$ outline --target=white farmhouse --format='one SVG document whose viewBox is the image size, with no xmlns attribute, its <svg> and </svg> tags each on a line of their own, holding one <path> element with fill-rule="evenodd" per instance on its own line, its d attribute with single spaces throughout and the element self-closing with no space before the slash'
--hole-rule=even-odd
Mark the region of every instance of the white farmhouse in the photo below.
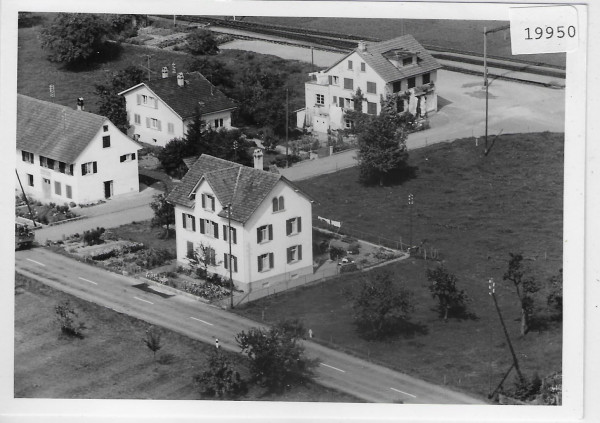
<svg viewBox="0 0 600 423">
<path fill-rule="evenodd" d="M 312 241 L 312 207 L 311 200 L 283 176 L 262 170 L 262 152 L 258 149 L 255 153 L 255 169 L 204 154 L 194 162 L 180 184 L 169 195 L 167 200 L 175 206 L 177 259 L 182 265 L 189 265 L 188 258 L 202 245 L 210 248 L 210 265 L 207 271 L 229 278 L 229 240 L 231 240 L 231 260 L 232 278 L 235 285 L 245 291 L 256 289 L 313 272 Z M 231 227 L 228 231 L 229 216 L 231 220 Z"/>
<path fill-rule="evenodd" d="M 181 138 L 186 134 L 188 125 L 192 123 L 198 109 L 207 126 L 214 129 L 225 128 L 231 128 L 231 113 L 236 107 L 235 103 L 210 83 L 204 76 L 197 72 L 179 73 L 175 76 L 169 76 L 167 68 L 163 68 L 161 79 L 146 81 L 119 93 L 125 97 L 128 120 L 131 127 L 130 131 L 134 139 L 153 145 L 165 146 L 167 142 L 174 138 Z"/>
<path fill-rule="evenodd" d="M 381 99 L 394 94 L 399 94 L 396 107 L 398 112 L 408 111 L 418 117 L 437 111 L 437 95 L 435 91 L 435 83 L 437 79 L 437 71 L 441 66 L 410 34 L 382 42 L 360 42 L 356 49 L 326 70 L 311 74 L 312 80 L 305 83 L 305 108 L 297 112 L 297 127 L 310 126 L 315 132 L 326 133 L 328 129 L 333 130 L 351 128 L 352 122 L 344 116 L 346 110 L 355 110 L 354 98 L 359 88 L 363 97 L 361 112 L 375 115 L 381 113 Z"/>
<path fill-rule="evenodd" d="M 62 204 L 66 202 L 87 203 L 122 194 L 139 191 L 139 184 L 137 152 L 140 148 L 138 144 L 125 135 L 105 117 L 90 113 L 39 100 L 19 94 L 17 102 L 17 143 L 16 170 L 24 190 L 28 194 L 41 201 Z"/>
</svg>

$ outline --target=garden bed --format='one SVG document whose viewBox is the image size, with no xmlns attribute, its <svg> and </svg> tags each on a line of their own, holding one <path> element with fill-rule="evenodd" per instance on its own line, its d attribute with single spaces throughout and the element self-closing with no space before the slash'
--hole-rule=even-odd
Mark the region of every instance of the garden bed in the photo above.
<svg viewBox="0 0 600 423">
<path fill-rule="evenodd" d="M 66 203 L 62 206 L 52 202 L 48 204 L 46 204 L 32 198 L 28 198 L 29 204 L 35 221 L 44 224 L 55 224 L 63 221 L 70 220 L 80 217 L 79 215 L 72 211 L 72 208 L 76 206 L 74 202 L 70 204 Z M 19 200 L 15 209 L 16 216 L 27 219 L 31 219 L 29 209 L 19 195 L 16 199 Z"/>
</svg>

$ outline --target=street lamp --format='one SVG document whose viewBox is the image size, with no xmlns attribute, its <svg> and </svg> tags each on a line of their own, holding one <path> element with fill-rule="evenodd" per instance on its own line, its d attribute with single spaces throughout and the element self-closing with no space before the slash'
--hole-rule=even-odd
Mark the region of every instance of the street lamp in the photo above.
<svg viewBox="0 0 600 423">
<path fill-rule="evenodd" d="M 228 263 L 229 271 L 230 295 L 230 306 L 232 310 L 234 308 L 233 295 L 233 290 L 232 267 L 232 243 L 231 239 L 232 235 L 231 226 L 231 203 L 229 203 L 224 207 L 227 211 L 228 223 L 228 234 L 227 232 L 229 247 Z"/>
<path fill-rule="evenodd" d="M 413 231 L 412 214 L 412 210 L 414 202 L 414 197 L 412 193 L 408 194 L 409 215 L 409 226 L 410 230 L 409 235 L 410 233 L 409 240 L 409 249 L 412 248 L 413 242 Z"/>
</svg>

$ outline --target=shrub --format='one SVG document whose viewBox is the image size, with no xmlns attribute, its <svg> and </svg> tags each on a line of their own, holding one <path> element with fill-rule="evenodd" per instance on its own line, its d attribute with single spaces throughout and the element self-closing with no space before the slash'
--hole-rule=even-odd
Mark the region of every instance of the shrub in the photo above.
<svg viewBox="0 0 600 423">
<path fill-rule="evenodd" d="M 340 267 L 340 273 L 344 273 L 353 272 L 358 270 L 358 266 L 354 263 L 348 263 L 341 266 Z"/>
<path fill-rule="evenodd" d="M 81 339 L 84 338 L 83 330 L 87 329 L 83 322 L 77 320 L 77 313 L 68 300 L 55 306 L 55 310 L 57 317 L 57 319 L 60 325 L 62 333 L 68 336 Z"/>
<path fill-rule="evenodd" d="M 85 245 L 98 245 L 103 243 L 104 242 L 101 237 L 101 235 L 105 232 L 105 228 L 96 228 L 96 229 L 85 231 L 84 230 L 83 239 Z"/>
<path fill-rule="evenodd" d="M 235 398 L 247 393 L 247 385 L 238 372 L 224 354 L 222 354 L 217 350 L 213 350 L 209 356 L 208 369 L 201 374 L 194 376 L 194 381 L 203 395 L 208 397 L 229 398 Z"/>
<path fill-rule="evenodd" d="M 355 254 L 353 255 L 359 254 L 360 248 L 360 244 L 357 242 L 352 242 L 348 247 L 348 252 L 351 254 Z"/>
<path fill-rule="evenodd" d="M 346 251 L 342 248 L 334 246 L 330 246 L 329 253 L 330 251 L 330 256 L 331 260 L 336 260 L 345 256 L 346 255 Z"/>
</svg>

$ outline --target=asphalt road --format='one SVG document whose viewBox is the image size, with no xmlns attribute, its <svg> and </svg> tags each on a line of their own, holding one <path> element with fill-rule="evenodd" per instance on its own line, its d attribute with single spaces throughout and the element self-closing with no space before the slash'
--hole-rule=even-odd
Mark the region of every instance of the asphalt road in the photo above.
<svg viewBox="0 0 600 423">
<path fill-rule="evenodd" d="M 158 292 L 148 292 L 135 287 L 142 282 L 137 279 L 108 272 L 100 268 L 81 263 L 43 248 L 16 252 L 16 270 L 43 283 L 78 297 L 172 330 L 203 342 L 214 343 L 216 337 L 222 347 L 239 353 L 239 348 L 234 340 L 235 334 L 260 324 L 205 303 L 180 295 L 173 296 Z M 322 384 L 370 402 L 388 403 L 397 402 L 420 404 L 486 404 L 483 400 L 438 386 L 325 347 L 307 340 L 304 344 L 307 356 L 319 359 L 320 364 L 316 371 L 316 380 Z"/>
</svg>

